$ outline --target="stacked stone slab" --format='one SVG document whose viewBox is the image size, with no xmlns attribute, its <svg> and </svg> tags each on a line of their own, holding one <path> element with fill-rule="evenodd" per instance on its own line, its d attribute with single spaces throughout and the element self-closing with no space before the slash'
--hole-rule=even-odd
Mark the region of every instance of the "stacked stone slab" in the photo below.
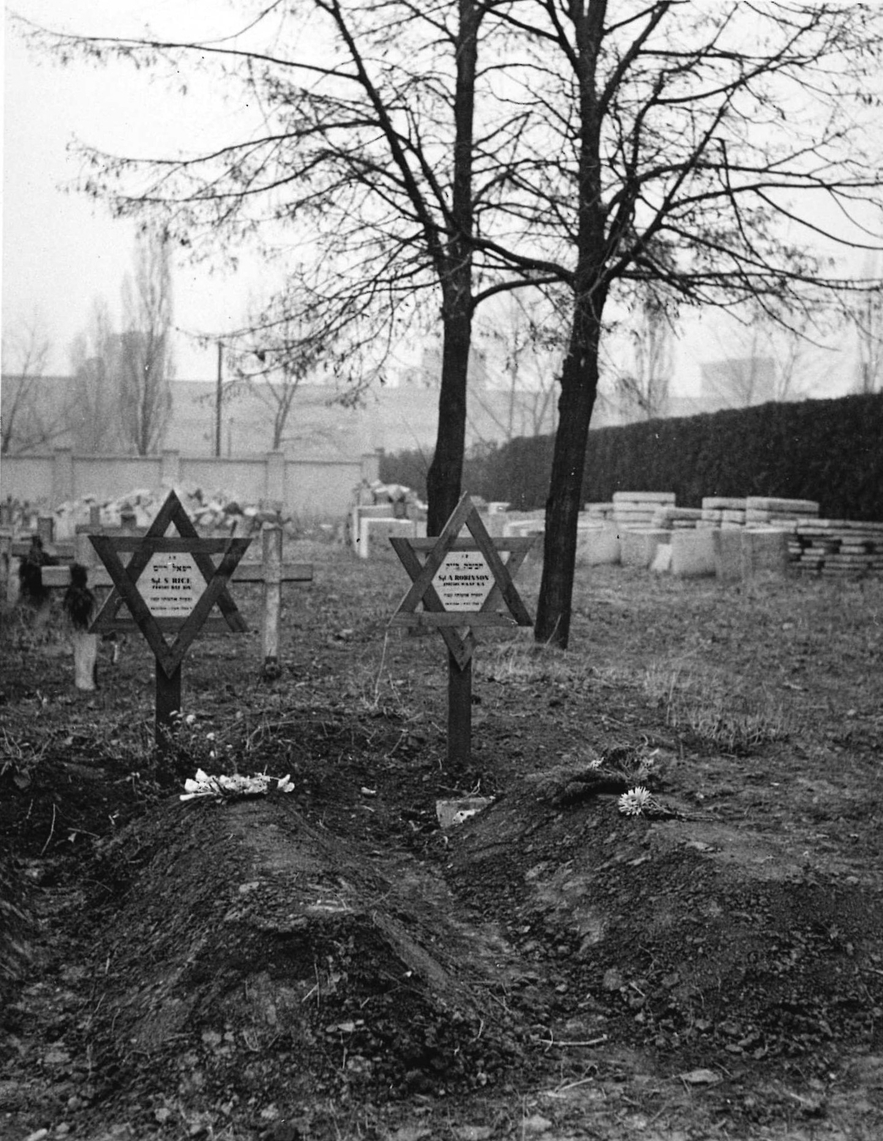
<svg viewBox="0 0 883 1141">
<path fill-rule="evenodd" d="M 621 553 L 620 560 L 624 566 L 646 568 L 654 564 L 657 551 L 661 545 L 669 545 L 672 533 L 666 529 L 649 528 L 624 528 L 619 535 Z"/>
<path fill-rule="evenodd" d="M 614 506 L 612 502 L 592 502 L 584 504 L 584 509 L 581 515 L 590 519 L 605 521 L 613 521 Z"/>
<path fill-rule="evenodd" d="M 715 535 L 710 529 L 691 528 L 671 532 L 671 550 L 670 571 L 676 577 L 700 577 L 714 575 L 717 569 Z"/>
<path fill-rule="evenodd" d="M 783 575 L 787 572 L 789 559 L 788 548 L 788 532 L 774 527 L 746 527 L 722 528 L 706 532 L 713 539 L 714 549 L 715 571 L 718 578 L 725 581 L 746 580 L 765 574 Z"/>
<path fill-rule="evenodd" d="M 817 501 L 766 497 L 748 497 L 745 501 L 746 524 L 751 525 L 761 524 L 778 527 L 784 530 L 795 531 L 797 522 L 802 518 L 819 516 L 820 507 Z"/>
<path fill-rule="evenodd" d="M 629 492 L 621 491 L 613 493 L 613 520 L 619 528 L 627 529 L 640 528 L 653 528 L 656 512 L 663 507 L 675 505 L 675 492 Z"/>
<path fill-rule="evenodd" d="M 652 524 L 655 528 L 667 530 L 695 529 L 702 519 L 702 510 L 694 508 L 685 508 L 669 505 L 665 505 L 655 511 Z"/>
<path fill-rule="evenodd" d="M 883 523 L 845 520 L 832 520 L 808 517 L 798 519 L 790 539 L 791 557 L 796 569 L 801 573 L 816 574 L 826 577 L 883 577 Z"/>
<path fill-rule="evenodd" d="M 746 502 L 745 498 L 725 497 L 704 497 L 702 501 L 701 517 L 696 525 L 701 529 L 730 529 L 744 526 L 746 522 Z"/>
</svg>

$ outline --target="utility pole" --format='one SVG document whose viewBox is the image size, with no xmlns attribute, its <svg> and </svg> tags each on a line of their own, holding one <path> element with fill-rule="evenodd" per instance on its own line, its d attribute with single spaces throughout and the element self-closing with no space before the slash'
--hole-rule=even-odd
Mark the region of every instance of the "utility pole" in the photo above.
<svg viewBox="0 0 883 1141">
<path fill-rule="evenodd" d="M 217 346 L 217 369 L 216 388 L 215 411 L 215 438 L 214 453 L 215 457 L 221 457 L 221 424 L 222 402 L 222 381 L 223 347 L 222 342 L 218 341 Z"/>
</svg>

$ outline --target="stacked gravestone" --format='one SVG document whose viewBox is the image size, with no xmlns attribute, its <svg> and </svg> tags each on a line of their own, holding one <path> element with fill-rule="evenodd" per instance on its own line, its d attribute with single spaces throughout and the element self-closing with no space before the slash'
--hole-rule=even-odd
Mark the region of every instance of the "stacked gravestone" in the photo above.
<svg viewBox="0 0 883 1141">
<path fill-rule="evenodd" d="M 799 518 L 818 516 L 820 507 L 817 501 L 764 497 L 747 497 L 746 502 L 746 524 L 750 527 L 772 527 L 790 534 L 788 547 L 790 560 L 796 563 L 799 559 L 802 550 L 796 535 Z"/>
<path fill-rule="evenodd" d="M 662 507 L 675 505 L 675 492 L 614 492 L 612 520 L 622 529 L 653 527 L 655 514 Z"/>
<path fill-rule="evenodd" d="M 584 509 L 581 514 L 585 517 L 602 521 L 613 521 L 614 506 L 612 502 L 592 502 L 584 504 Z"/>
<path fill-rule="evenodd" d="M 619 532 L 613 525 L 591 516 L 581 515 L 578 522 L 577 539 L 577 564 L 594 566 L 619 564 L 621 560 L 621 545 Z"/>
<path fill-rule="evenodd" d="M 744 526 L 746 522 L 746 499 L 731 497 L 704 497 L 702 501 L 701 517 L 696 526 L 702 529 L 731 529 Z"/>
<path fill-rule="evenodd" d="M 653 527 L 668 530 L 695 529 L 701 520 L 703 514 L 701 509 L 691 508 L 683 508 L 670 505 L 665 505 L 656 510 L 653 517 Z"/>
<path fill-rule="evenodd" d="M 653 564 L 658 546 L 670 540 L 669 530 L 655 526 L 655 518 L 658 511 L 665 507 L 674 507 L 675 497 L 674 492 L 615 492 L 613 496 L 613 520 L 620 545 L 620 560 L 624 566 L 647 567 Z"/>
<path fill-rule="evenodd" d="M 817 573 L 827 577 L 851 577 L 880 576 L 883 572 L 883 523 L 821 519 L 814 517 L 797 519 L 792 541 L 792 557 L 797 569 L 802 573 Z"/>
<path fill-rule="evenodd" d="M 759 523 L 781 527 L 787 530 L 793 530 L 796 523 L 802 517 L 818 516 L 820 508 L 818 501 L 765 497 L 749 497 L 745 499 L 746 523 Z"/>
<path fill-rule="evenodd" d="M 621 559 L 622 565 L 645 568 L 654 564 L 659 546 L 668 546 L 671 539 L 671 531 L 655 528 L 633 528 L 624 528 L 620 533 Z"/>
</svg>

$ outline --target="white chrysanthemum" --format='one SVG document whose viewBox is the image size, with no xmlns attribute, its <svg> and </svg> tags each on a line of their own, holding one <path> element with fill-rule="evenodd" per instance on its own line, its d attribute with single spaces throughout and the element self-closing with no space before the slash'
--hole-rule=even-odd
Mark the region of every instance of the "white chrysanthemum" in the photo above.
<svg viewBox="0 0 883 1141">
<path fill-rule="evenodd" d="M 293 792 L 295 787 L 288 774 L 282 778 L 271 778 L 264 773 L 249 775 L 237 773 L 232 775 L 209 776 L 201 769 L 195 773 L 195 778 L 185 780 L 185 793 L 180 796 L 180 800 L 189 800 L 195 797 L 208 795 L 229 797 L 267 794 L 270 790 L 272 780 L 276 780 L 276 787 L 280 792 L 287 793 Z"/>
<path fill-rule="evenodd" d="M 256 774 L 252 776 L 241 774 L 220 777 L 220 782 L 225 791 L 231 794 L 245 794 L 249 795 L 265 793 L 268 791 L 268 784 L 269 778 L 262 774 Z"/>
<path fill-rule="evenodd" d="M 636 786 L 620 796 L 618 803 L 619 812 L 629 815 L 640 815 L 650 805 L 651 795 L 647 789 L 641 786 Z"/>
<path fill-rule="evenodd" d="M 207 775 L 202 769 L 197 769 L 194 779 L 185 779 L 185 793 L 180 796 L 180 800 L 188 800 L 198 796 L 218 795 L 222 789 L 216 777 Z"/>
</svg>

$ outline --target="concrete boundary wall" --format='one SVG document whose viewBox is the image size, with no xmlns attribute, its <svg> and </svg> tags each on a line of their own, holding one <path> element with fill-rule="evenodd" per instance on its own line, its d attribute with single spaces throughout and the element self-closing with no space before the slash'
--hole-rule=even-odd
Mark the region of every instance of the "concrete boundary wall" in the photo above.
<svg viewBox="0 0 883 1141">
<path fill-rule="evenodd" d="M 354 490 L 363 479 L 371 482 L 379 479 L 379 453 L 370 453 L 352 460 L 292 460 L 281 451 L 240 458 L 189 457 L 173 450 L 149 457 L 77 455 L 70 449 L 57 449 L 51 454 L 3 457 L 0 466 L 0 499 L 13 499 L 44 507 L 49 513 L 65 502 L 91 494 L 100 500 L 116 499 L 136 489 L 195 483 L 208 493 L 221 490 L 240 496 L 244 502 L 271 501 L 281 503 L 288 513 L 323 518 L 345 516 L 352 505 Z"/>
</svg>

